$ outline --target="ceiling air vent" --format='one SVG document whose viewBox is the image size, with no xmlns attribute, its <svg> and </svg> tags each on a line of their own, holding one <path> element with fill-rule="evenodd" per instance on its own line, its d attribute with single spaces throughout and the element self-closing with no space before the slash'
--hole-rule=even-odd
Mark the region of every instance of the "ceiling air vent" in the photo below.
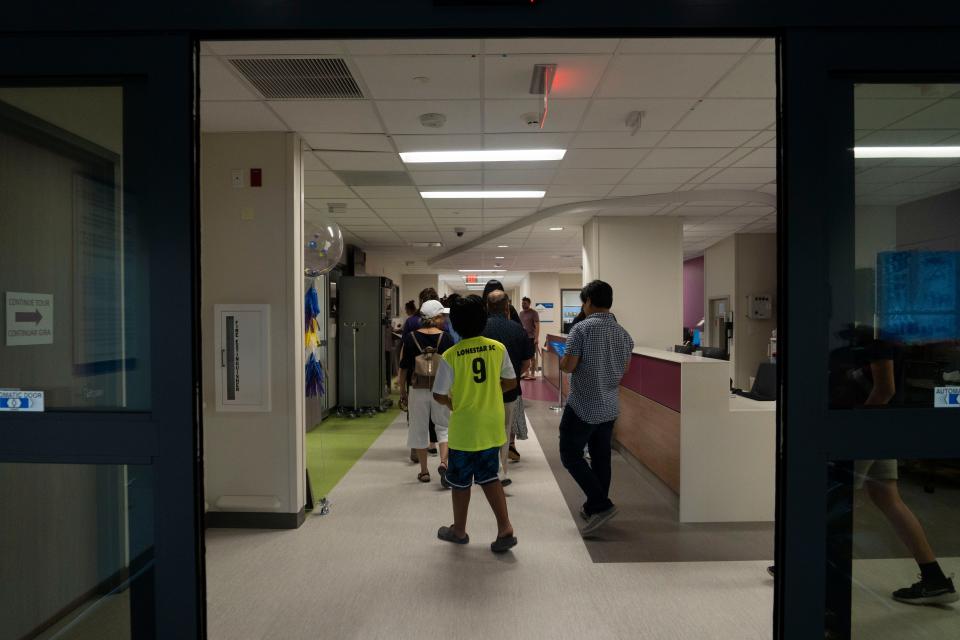
<svg viewBox="0 0 960 640">
<path fill-rule="evenodd" d="M 363 99 L 363 94 L 344 61 L 338 58 L 238 58 L 228 60 L 266 99 L 280 100 L 289 99 Z"/>
</svg>

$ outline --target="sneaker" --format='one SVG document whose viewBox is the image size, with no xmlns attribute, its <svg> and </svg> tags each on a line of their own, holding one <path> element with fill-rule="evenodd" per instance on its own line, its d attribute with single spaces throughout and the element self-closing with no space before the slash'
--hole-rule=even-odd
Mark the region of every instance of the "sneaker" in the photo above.
<svg viewBox="0 0 960 640">
<path fill-rule="evenodd" d="M 768 566 L 766 570 L 768 574 L 772 577 L 775 577 L 776 573 L 776 569 L 775 565 L 770 565 L 772 566 Z"/>
<path fill-rule="evenodd" d="M 438 449 L 436 448 L 432 448 L 428 449 L 429 456 L 437 456 L 438 454 Z"/>
<path fill-rule="evenodd" d="M 440 477 L 440 481 L 442 488 L 446 489 L 450 489 L 451 487 L 446 477 L 447 471 L 446 467 L 439 467 L 438 470 L 438 474 Z"/>
<path fill-rule="evenodd" d="M 603 511 L 594 514 L 589 517 L 585 526 L 581 531 L 581 535 L 584 537 L 591 535 L 617 515 L 618 512 L 616 506 L 611 506 L 611 507 Z"/>
<path fill-rule="evenodd" d="M 948 579 L 941 585 L 931 585 L 922 581 L 915 583 L 910 587 L 897 590 L 892 595 L 893 599 L 899 602 L 916 605 L 924 605 L 945 604 L 957 602 L 960 598 L 955 589 L 952 579 Z"/>
<path fill-rule="evenodd" d="M 504 487 L 510 486 L 512 483 L 512 479 L 508 477 L 507 478 L 503 478 L 501 481 L 501 485 Z"/>
<path fill-rule="evenodd" d="M 508 449 L 508 459 L 515 462 L 520 460 L 520 455 L 515 446 L 511 444 Z"/>
</svg>

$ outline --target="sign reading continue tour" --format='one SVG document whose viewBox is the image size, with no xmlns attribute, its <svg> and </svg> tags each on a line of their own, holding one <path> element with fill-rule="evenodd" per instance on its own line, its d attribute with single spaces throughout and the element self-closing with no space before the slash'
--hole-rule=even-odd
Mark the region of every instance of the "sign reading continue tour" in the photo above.
<svg viewBox="0 0 960 640">
<path fill-rule="evenodd" d="M 45 344 L 52 344 L 54 336 L 53 331 L 53 294 L 6 292 L 6 346 L 15 346 Z"/>
</svg>

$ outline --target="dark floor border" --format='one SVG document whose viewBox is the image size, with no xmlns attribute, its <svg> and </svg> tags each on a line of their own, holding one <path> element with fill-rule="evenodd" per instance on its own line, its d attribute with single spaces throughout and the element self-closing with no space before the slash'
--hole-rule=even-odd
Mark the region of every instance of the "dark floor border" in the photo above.
<svg viewBox="0 0 960 640">
<path fill-rule="evenodd" d="M 205 513 L 205 528 L 240 528 L 263 529 L 297 529 L 305 522 L 305 509 L 301 508 L 298 513 L 246 512 L 233 512 L 213 511 Z"/>
</svg>

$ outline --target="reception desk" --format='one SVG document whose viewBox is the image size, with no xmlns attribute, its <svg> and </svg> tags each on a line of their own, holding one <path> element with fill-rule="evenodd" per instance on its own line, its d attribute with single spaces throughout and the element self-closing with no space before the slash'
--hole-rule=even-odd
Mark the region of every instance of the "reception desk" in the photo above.
<svg viewBox="0 0 960 640">
<path fill-rule="evenodd" d="M 646 348 L 636 348 L 620 389 L 620 416 L 614 428 L 615 443 L 620 451 L 648 468 L 679 496 L 679 521 L 684 522 L 758 522 L 774 520 L 775 476 L 775 402 L 752 401 L 729 393 L 730 362 Z M 544 377 L 555 385 L 559 377 L 559 357 L 550 347 L 551 341 L 562 342 L 565 336 L 555 334 L 548 337 L 544 360 Z"/>
</svg>

